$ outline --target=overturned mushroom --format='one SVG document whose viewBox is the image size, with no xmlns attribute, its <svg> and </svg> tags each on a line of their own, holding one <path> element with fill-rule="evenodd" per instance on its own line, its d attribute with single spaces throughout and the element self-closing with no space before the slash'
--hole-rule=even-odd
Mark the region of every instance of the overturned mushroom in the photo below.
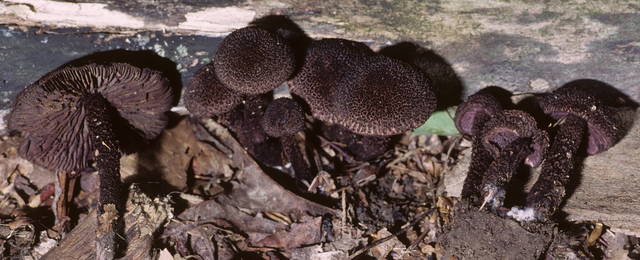
<svg viewBox="0 0 640 260">
<path fill-rule="evenodd" d="M 630 111 L 629 107 L 622 103 L 614 104 L 606 101 L 612 98 L 606 95 L 597 96 L 592 93 L 596 90 L 587 85 L 569 84 L 539 98 L 539 103 L 545 114 L 555 120 L 556 129 L 551 146 L 543 164 L 540 176 L 527 197 L 527 203 L 525 209 L 513 208 L 508 214 L 522 221 L 543 220 L 552 216 L 558 209 L 565 195 L 568 182 L 575 173 L 578 154 L 583 146 L 588 155 L 596 154 L 606 150 L 615 144 L 623 135 L 626 127 L 625 122 L 621 116 L 623 111 Z"/>
<path fill-rule="evenodd" d="M 262 119 L 262 127 L 269 136 L 275 137 L 280 139 L 286 158 L 290 161 L 295 174 L 298 180 L 304 180 L 310 183 L 315 176 L 312 175 L 298 146 L 295 139 L 295 135 L 299 132 L 304 130 L 305 126 L 304 110 L 297 102 L 289 98 L 280 98 L 275 100 L 268 106 Z"/>
<path fill-rule="evenodd" d="M 365 138 L 388 140 L 386 137 L 399 134 L 423 124 L 436 107 L 436 100 L 431 86 L 424 75 L 411 66 L 401 61 L 375 53 L 362 43 L 339 39 L 324 39 L 312 43 L 308 50 L 304 66 L 296 77 L 290 81 L 291 91 L 304 99 L 308 104 L 313 116 L 329 125 L 337 125 Z M 373 158 L 379 154 L 355 154 L 360 158 Z M 385 142 L 379 146 L 387 146 L 390 142 Z"/>
<path fill-rule="evenodd" d="M 493 160 L 484 175 L 481 191 L 485 203 L 489 203 L 492 209 L 497 209 L 502 207 L 506 193 L 505 187 L 523 162 L 532 167 L 536 167 L 541 163 L 548 144 L 547 133 L 537 128 L 537 123 L 534 118 L 525 112 L 517 110 L 504 110 L 486 123 L 482 129 L 481 138 L 481 144 L 491 155 Z"/>
<path fill-rule="evenodd" d="M 61 68 L 51 72 L 26 88 L 19 94 L 9 119 L 9 128 L 25 133 L 25 139 L 19 151 L 22 156 L 44 167 L 74 175 L 91 166 L 94 161 L 100 177 L 100 196 L 98 209 L 97 252 L 97 259 L 113 259 L 117 253 L 116 242 L 120 236 L 116 234 L 124 205 L 119 167 L 121 149 L 120 140 L 122 133 L 118 130 L 124 126 L 129 130 L 126 134 L 133 134 L 145 139 L 151 139 L 159 135 L 169 121 L 165 113 L 170 109 L 173 97 L 168 79 L 158 72 L 121 63 L 105 65 L 90 64 L 77 67 L 70 66 Z"/>
</svg>

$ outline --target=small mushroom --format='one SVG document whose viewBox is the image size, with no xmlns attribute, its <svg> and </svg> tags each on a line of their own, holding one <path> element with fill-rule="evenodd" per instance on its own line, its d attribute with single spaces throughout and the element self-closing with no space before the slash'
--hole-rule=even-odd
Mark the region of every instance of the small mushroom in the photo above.
<svg viewBox="0 0 640 260">
<path fill-rule="evenodd" d="M 269 136 L 279 138 L 286 157 L 291 163 L 295 174 L 298 180 L 304 180 L 310 183 L 315 176 L 311 173 L 299 148 L 296 142 L 295 135 L 299 132 L 305 130 L 305 122 L 304 111 L 298 102 L 290 98 L 277 98 L 267 108 L 262 119 L 262 127 Z"/>
<path fill-rule="evenodd" d="M 117 252 L 117 226 L 121 224 L 124 203 L 119 168 L 119 162 L 121 150 L 120 134 L 115 130 L 123 125 L 131 130 L 128 134 L 135 134 L 144 139 L 151 139 L 159 135 L 169 121 L 165 113 L 170 109 L 173 97 L 168 79 L 156 71 L 120 63 L 105 65 L 90 64 L 76 67 L 72 66 L 63 67 L 51 72 L 26 88 L 17 96 L 15 104 L 9 118 L 9 128 L 25 133 L 25 139 L 19 151 L 22 156 L 44 167 L 74 175 L 95 164 L 100 177 L 100 196 L 98 210 L 98 225 L 96 245 L 97 259 L 113 259 Z"/>
<path fill-rule="evenodd" d="M 537 128 L 537 123 L 533 117 L 525 112 L 517 110 L 503 110 L 502 112 L 495 115 L 494 118 L 485 123 L 481 134 L 481 144 L 490 153 L 493 160 L 484 175 L 481 191 L 485 203 L 489 203 L 492 209 L 497 209 L 502 208 L 506 194 L 505 187 L 523 162 L 532 167 L 537 167 L 541 162 L 548 145 L 548 138 L 547 133 Z"/>
<path fill-rule="evenodd" d="M 513 208 L 509 214 L 515 218 L 526 221 L 548 219 L 557 211 L 566 193 L 566 187 L 575 171 L 578 154 L 583 146 L 588 155 L 596 154 L 608 149 L 621 139 L 626 128 L 625 123 L 620 116 L 622 111 L 628 109 L 623 106 L 617 107 L 605 100 L 609 99 L 613 100 L 610 95 L 593 95 L 595 89 L 588 85 L 574 84 L 569 84 L 539 98 L 539 105 L 547 115 L 557 122 L 553 125 L 556 127 L 553 141 L 545 159 L 540 176 L 528 195 L 526 209 Z"/>
<path fill-rule="evenodd" d="M 306 100 L 314 117 L 329 125 L 334 124 L 345 128 L 355 134 L 374 137 L 390 136 L 397 135 L 423 124 L 436 107 L 436 99 L 428 80 L 416 69 L 401 61 L 375 53 L 362 43 L 339 39 L 324 39 L 312 43 L 308 50 L 305 62 L 299 74 L 290 81 L 291 92 Z M 358 157 L 373 157 L 370 154 Z"/>
<path fill-rule="evenodd" d="M 485 88 L 470 96 L 457 109 L 454 120 L 456 127 L 465 138 L 472 140 L 472 154 L 471 165 L 464 183 L 462 191 L 462 197 L 474 199 L 478 196 L 480 191 L 478 190 L 481 185 L 483 176 L 493 160 L 489 150 L 484 147 L 480 133 L 487 121 L 497 114 L 501 113 L 503 108 L 500 101 L 494 96 L 489 88 Z"/>
</svg>

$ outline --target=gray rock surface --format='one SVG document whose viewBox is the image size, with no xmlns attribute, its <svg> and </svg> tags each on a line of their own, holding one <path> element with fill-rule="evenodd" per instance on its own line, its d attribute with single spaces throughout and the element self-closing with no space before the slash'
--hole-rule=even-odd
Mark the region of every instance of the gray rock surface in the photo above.
<svg viewBox="0 0 640 260">
<path fill-rule="evenodd" d="M 237 0 L 215 1 L 191 1 L 181 0 L 163 1 L 162 5 L 144 0 L 122 2 L 109 0 L 84 0 L 80 3 L 44 0 L 8 0 L 0 2 L 0 24 L 15 24 L 27 26 L 90 28 L 82 32 L 97 31 L 109 33 L 109 38 L 132 39 L 139 31 L 163 31 L 171 34 L 220 36 L 244 25 L 253 18 L 269 14 L 287 14 L 313 37 L 341 37 L 364 41 L 376 48 L 402 41 L 416 42 L 444 57 L 453 67 L 465 84 L 464 96 L 488 85 L 497 85 L 516 92 L 542 92 L 576 79 L 590 78 L 602 81 L 620 89 L 636 100 L 640 100 L 640 19 L 640 4 L 634 0 L 619 0 L 614 3 L 604 0 L 585 1 L 579 0 L 543 2 L 519 0 L 469 1 L 464 0 L 442 1 L 394 1 L 372 0 L 339 1 L 279 0 L 242 2 Z M 28 46 L 12 49 L 12 55 L 21 55 L 30 50 Z M 76 13 L 94 16 L 93 20 L 70 14 Z M 216 50 L 214 43 L 208 51 Z M 13 71 L 3 68 L 2 73 Z"/>
</svg>

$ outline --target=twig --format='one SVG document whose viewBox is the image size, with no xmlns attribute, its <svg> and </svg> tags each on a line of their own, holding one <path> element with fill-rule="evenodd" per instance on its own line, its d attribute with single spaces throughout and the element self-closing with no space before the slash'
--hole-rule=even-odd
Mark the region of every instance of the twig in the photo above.
<svg viewBox="0 0 640 260">
<path fill-rule="evenodd" d="M 429 233 L 429 231 L 425 231 L 424 233 L 419 236 L 417 240 L 416 240 L 408 247 L 406 251 L 408 252 L 414 250 L 419 244 L 420 243 L 424 240 Z"/>
<path fill-rule="evenodd" d="M 356 162 L 356 161 L 352 156 L 347 153 L 340 147 L 334 143 L 328 140 L 322 136 L 318 135 L 317 137 L 323 142 L 327 144 L 340 153 L 343 157 L 347 163 L 352 164 Z"/>
<path fill-rule="evenodd" d="M 413 220 L 410 223 L 400 230 L 393 234 L 383 238 L 381 238 L 370 243 L 370 244 L 363 248 L 350 255 L 348 259 L 350 260 L 354 259 L 360 255 L 376 246 L 377 246 L 387 241 L 405 233 L 406 232 L 413 226 L 423 219 L 427 216 L 434 212 L 435 209 L 431 209 L 421 214 Z"/>
</svg>

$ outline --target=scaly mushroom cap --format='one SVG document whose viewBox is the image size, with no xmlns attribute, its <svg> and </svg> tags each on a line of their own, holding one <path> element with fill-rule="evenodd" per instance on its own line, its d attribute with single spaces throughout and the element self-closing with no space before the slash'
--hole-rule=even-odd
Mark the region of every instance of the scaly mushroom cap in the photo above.
<svg viewBox="0 0 640 260">
<path fill-rule="evenodd" d="M 262 126 L 264 130 L 269 136 L 276 137 L 290 136 L 300 131 L 304 130 L 304 113 L 303 109 L 298 102 L 290 98 L 278 98 L 269 104 L 262 119 Z"/>
<path fill-rule="evenodd" d="M 624 126 L 614 109 L 604 104 L 600 98 L 590 93 L 588 88 L 584 88 L 577 85 L 569 85 L 557 89 L 551 93 L 543 96 L 539 98 L 539 103 L 545 113 L 558 121 L 568 114 L 574 115 L 587 121 L 588 135 L 587 153 L 591 155 L 606 150 L 615 144 L 624 134 Z"/>
<path fill-rule="evenodd" d="M 464 136 L 474 136 L 480 134 L 474 131 L 474 125 L 480 120 L 484 120 L 497 114 L 503 109 L 497 98 L 484 89 L 468 97 L 466 101 L 458 106 L 456 112 L 454 121 L 457 128 Z"/>
<path fill-rule="evenodd" d="M 369 135 L 395 135 L 423 124 L 436 107 L 435 95 L 429 83 L 422 73 L 404 62 L 374 53 L 365 44 L 341 39 L 324 39 L 311 44 L 302 70 L 291 82 L 290 86 L 293 93 L 302 97 L 309 104 L 313 117 L 332 124 L 339 124 L 358 134 Z"/>
<path fill-rule="evenodd" d="M 366 135 L 395 135 L 417 127 L 423 124 L 435 109 L 437 104 L 436 98 L 431 86 L 425 75 L 406 63 L 381 55 L 367 57 L 357 70 L 343 78 L 335 92 L 330 96 L 333 110 L 332 116 L 319 119 L 329 122 L 342 125 L 356 133 Z"/>
<path fill-rule="evenodd" d="M 23 90 L 17 97 L 14 107 L 9 117 L 9 129 L 25 132 L 25 139 L 20 148 L 21 156 L 50 169 L 65 171 L 79 171 L 88 167 L 95 151 L 89 135 L 86 112 L 81 101 L 83 97 L 94 94 L 100 94 L 111 104 L 129 127 L 145 139 L 153 139 L 164 129 L 168 121 L 165 113 L 171 108 L 172 94 L 168 79 L 156 71 L 138 68 L 127 64 L 117 63 L 108 65 L 91 64 L 78 67 L 63 67 L 49 73 Z"/>
<path fill-rule="evenodd" d="M 314 117 L 322 119 L 331 117 L 333 112 L 326 108 L 331 107 L 329 99 L 330 93 L 334 92 L 338 84 L 349 73 L 357 69 L 357 65 L 361 63 L 365 56 L 376 55 L 369 47 L 362 43 L 343 39 L 333 39 L 322 39 L 311 43 L 307 51 L 304 64 L 297 75 L 289 83 L 290 91 L 295 94 L 303 98 L 309 106 Z"/>
<path fill-rule="evenodd" d="M 214 62 L 216 74 L 222 83 L 228 87 L 236 91 L 247 94 L 258 94 L 265 93 L 274 89 L 291 77 L 295 69 L 295 55 L 293 50 L 289 44 L 279 35 L 254 26 L 255 27 L 246 27 L 235 31 L 226 37 L 220 45 L 216 53 Z"/>
<path fill-rule="evenodd" d="M 537 127 L 537 123 L 532 116 L 525 112 L 517 110 L 505 110 L 501 113 L 499 113 L 485 124 L 482 130 L 482 143 L 485 148 L 490 151 L 494 158 L 497 158 L 502 150 L 515 140 L 519 138 L 531 138 L 532 142 L 531 148 L 534 150 L 525 160 L 526 164 L 532 167 L 536 167 L 541 163 L 549 143 L 548 135 Z"/>
<path fill-rule="evenodd" d="M 184 100 L 186 108 L 193 114 L 200 117 L 210 117 L 231 111 L 236 106 L 242 102 L 242 95 L 228 88 L 221 83 L 216 76 L 213 63 L 209 63 L 197 71 L 194 75 L 191 82 L 185 89 Z"/>
</svg>

